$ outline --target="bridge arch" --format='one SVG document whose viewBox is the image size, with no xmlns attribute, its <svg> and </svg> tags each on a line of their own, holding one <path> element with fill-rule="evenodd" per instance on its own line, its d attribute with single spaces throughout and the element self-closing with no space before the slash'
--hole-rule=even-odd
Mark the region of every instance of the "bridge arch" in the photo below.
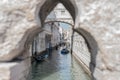
<svg viewBox="0 0 120 80">
<path fill-rule="evenodd" d="M 77 10 L 78 10 L 76 6 L 75 1 L 67 0 L 68 1 L 62 0 L 48 0 L 50 1 L 47 0 L 46 1 L 41 7 L 39 11 L 39 17 L 41 21 L 42 26 L 43 25 L 45 20 L 48 15 L 54 8 L 58 3 L 62 3 L 69 12 L 71 15 L 74 22 L 75 22 L 75 19 L 77 15 L 75 14 L 77 14 Z M 47 5 L 49 6 L 46 6 Z"/>
<path fill-rule="evenodd" d="M 94 37 L 91 33 L 84 29 L 79 27 L 79 28 L 73 30 L 76 32 L 81 35 L 84 39 L 87 45 L 88 49 L 90 53 L 90 59 L 89 68 L 91 72 L 92 79 L 95 80 L 96 80 L 93 74 L 95 70 L 96 64 L 97 64 L 96 61 L 96 57 L 98 53 L 99 49 L 100 50 L 97 42 Z"/>
<path fill-rule="evenodd" d="M 68 22 L 63 21 L 59 21 L 55 20 L 56 21 L 46 21 L 44 24 L 55 22 L 59 22 L 63 23 L 68 24 L 71 26 L 72 26 L 73 29 L 74 25 Z"/>
<path fill-rule="evenodd" d="M 38 33 L 42 31 L 43 28 L 45 23 L 46 23 L 45 20 L 47 17 L 57 4 L 62 3 L 69 12 L 71 15 L 74 23 L 75 23 L 75 19 L 77 15 L 76 15 L 78 11 L 77 12 L 78 8 L 77 10 L 77 4 L 76 6 L 75 1 L 67 0 L 68 1 L 62 0 L 45 0 L 47 1 L 42 1 L 42 3 L 38 4 L 36 8 L 35 15 L 36 18 L 38 23 L 36 23 L 40 26 L 38 27 L 37 25 L 37 28 L 33 30 L 32 29 L 30 33 L 27 37 L 27 41 L 26 39 L 24 46 L 26 50 L 27 49 L 29 44 L 33 41 L 34 36 L 38 34 Z M 61 21 L 52 21 L 55 22 L 61 22 L 66 23 L 72 26 L 75 26 L 67 22 Z M 46 6 L 47 5 L 49 6 Z"/>
</svg>

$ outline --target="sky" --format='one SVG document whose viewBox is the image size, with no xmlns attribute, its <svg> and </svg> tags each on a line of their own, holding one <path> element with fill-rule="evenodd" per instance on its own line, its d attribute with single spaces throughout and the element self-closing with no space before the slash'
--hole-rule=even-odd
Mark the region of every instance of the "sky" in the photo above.
<svg viewBox="0 0 120 80">
<path fill-rule="evenodd" d="M 64 29 L 66 30 L 70 28 L 71 26 L 68 24 L 64 23 L 60 23 L 60 26 Z"/>
</svg>

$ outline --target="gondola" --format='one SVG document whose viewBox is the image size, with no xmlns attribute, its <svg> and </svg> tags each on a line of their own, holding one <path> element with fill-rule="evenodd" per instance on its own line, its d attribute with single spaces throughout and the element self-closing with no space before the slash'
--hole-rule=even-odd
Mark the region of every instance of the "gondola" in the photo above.
<svg viewBox="0 0 120 80">
<path fill-rule="evenodd" d="M 42 55 L 44 54 L 37 56 L 34 57 L 34 59 L 38 62 L 40 62 L 45 60 L 48 56 L 47 54 Z"/>
<path fill-rule="evenodd" d="M 61 50 L 61 54 L 68 54 L 69 52 L 70 51 L 66 48 L 65 48 Z"/>
</svg>

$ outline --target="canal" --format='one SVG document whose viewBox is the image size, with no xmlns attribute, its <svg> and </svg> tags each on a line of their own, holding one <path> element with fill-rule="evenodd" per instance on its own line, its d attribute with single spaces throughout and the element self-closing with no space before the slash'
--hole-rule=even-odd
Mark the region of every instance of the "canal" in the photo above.
<svg viewBox="0 0 120 80">
<path fill-rule="evenodd" d="M 61 54 L 59 49 L 57 52 L 57 50 L 53 50 L 50 57 L 46 59 L 45 60 L 45 61 L 39 63 L 35 62 L 32 63 L 32 66 L 30 74 L 30 79 L 28 80 L 90 80 L 90 77 L 87 75 L 79 64 L 74 58 L 73 56 L 72 58 L 70 53 L 66 55 Z"/>
</svg>

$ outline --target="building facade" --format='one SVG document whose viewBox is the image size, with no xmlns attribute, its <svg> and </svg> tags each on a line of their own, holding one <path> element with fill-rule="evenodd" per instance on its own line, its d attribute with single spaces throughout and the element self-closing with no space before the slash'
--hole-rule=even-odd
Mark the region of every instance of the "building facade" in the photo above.
<svg viewBox="0 0 120 80">
<path fill-rule="evenodd" d="M 58 45 L 60 44 L 61 34 L 62 30 L 58 30 L 60 29 L 59 22 L 54 23 L 53 22 L 49 23 L 46 23 L 44 26 L 43 31 L 42 31 L 38 34 L 36 36 L 33 41 L 33 45 L 32 43 L 33 49 L 29 49 L 34 51 L 30 51 L 34 53 L 31 54 L 34 54 L 36 52 L 39 54 L 42 52 L 46 51 L 47 48 L 53 48 Z M 52 12 L 47 16 L 46 21 L 49 20 L 55 20 L 56 18 L 54 11 Z"/>
</svg>

